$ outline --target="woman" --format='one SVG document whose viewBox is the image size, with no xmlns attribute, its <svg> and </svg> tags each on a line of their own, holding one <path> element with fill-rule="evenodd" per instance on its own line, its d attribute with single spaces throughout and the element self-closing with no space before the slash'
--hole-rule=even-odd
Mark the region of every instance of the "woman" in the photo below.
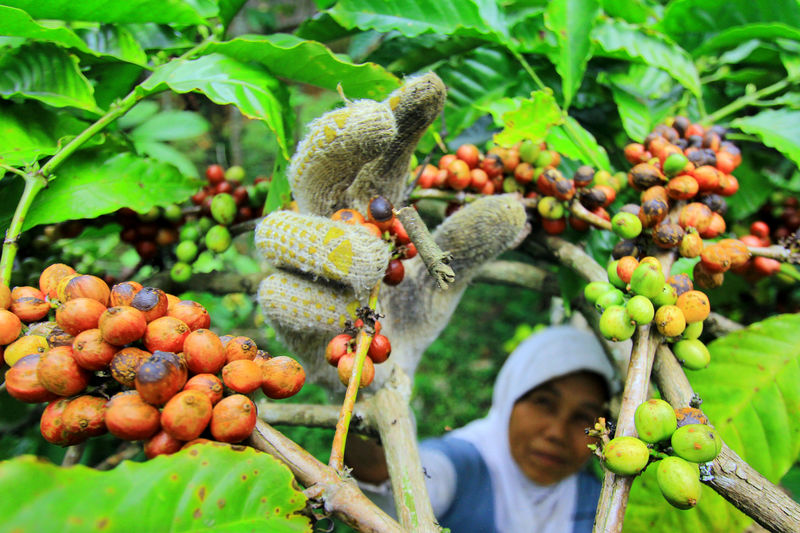
<svg viewBox="0 0 800 533">
<path fill-rule="evenodd" d="M 583 469 L 591 455 L 585 430 L 606 412 L 605 405 L 613 388 L 614 372 L 594 334 L 568 326 L 558 326 L 533 335 L 519 345 L 504 364 L 495 382 L 492 405 L 488 415 L 440 438 L 421 442 L 420 454 L 434 511 L 441 525 L 454 533 L 487 532 L 516 533 L 591 533 L 600 487 L 599 481 Z"/>
</svg>

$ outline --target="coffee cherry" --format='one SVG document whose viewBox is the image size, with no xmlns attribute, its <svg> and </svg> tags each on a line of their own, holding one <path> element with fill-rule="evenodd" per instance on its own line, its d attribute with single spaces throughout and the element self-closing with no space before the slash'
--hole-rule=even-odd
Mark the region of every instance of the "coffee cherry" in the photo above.
<svg viewBox="0 0 800 533">
<path fill-rule="evenodd" d="M 117 346 L 122 346 L 139 339 L 146 333 L 147 325 L 144 314 L 136 308 L 129 306 L 119 306 L 106 309 L 100 317 L 98 321 L 98 327 L 102 335 L 103 340 L 108 343 Z"/>
<path fill-rule="evenodd" d="M 625 308 L 620 305 L 612 305 L 603 311 L 599 323 L 599 328 L 601 333 L 606 338 L 613 341 L 622 341 L 631 338 L 635 330 L 635 326 L 632 321 Z"/>
<path fill-rule="evenodd" d="M 118 438 L 131 441 L 148 439 L 158 432 L 161 426 L 160 419 L 160 414 L 157 408 L 143 401 L 138 393 L 134 390 L 119 392 L 106 403 L 105 419 L 106 427 L 110 433 Z"/>
<path fill-rule="evenodd" d="M 339 334 L 332 338 L 326 346 L 325 355 L 326 361 L 332 366 L 337 366 L 340 358 L 348 352 L 352 351 L 352 347 L 351 345 L 353 338 L 350 334 Z"/>
<path fill-rule="evenodd" d="M 613 286 L 619 289 L 623 289 L 626 287 L 626 283 L 620 278 L 617 272 L 617 267 L 619 263 L 619 260 L 616 260 L 609 263 L 606 269 L 609 281 Z"/>
<path fill-rule="evenodd" d="M 392 203 L 389 200 L 382 196 L 374 196 L 369 202 L 367 209 L 367 220 L 378 227 L 382 231 L 388 231 L 392 228 L 394 216 Z"/>
<path fill-rule="evenodd" d="M 630 283 L 634 270 L 639 266 L 639 262 L 634 256 L 622 256 L 617 263 L 617 274 L 624 283 Z"/>
<path fill-rule="evenodd" d="M 198 247 L 194 241 L 190 240 L 183 240 L 176 246 L 175 251 L 176 256 L 179 262 L 190 263 L 197 257 Z"/>
<path fill-rule="evenodd" d="M 191 332 L 187 325 L 180 320 L 170 316 L 163 316 L 152 321 L 147 324 L 143 338 L 143 342 L 146 349 L 152 352 L 160 351 L 176 353 L 180 353 L 183 349 L 184 341 Z"/>
<path fill-rule="evenodd" d="M 691 370 L 699 370 L 707 367 L 710 361 L 710 353 L 707 347 L 700 341 L 696 339 L 687 339 L 676 342 L 673 346 L 673 351 L 677 359 L 683 363 L 683 366 Z"/>
<path fill-rule="evenodd" d="M 225 170 L 221 165 L 217 164 L 210 164 L 206 169 L 205 174 L 209 184 L 214 185 L 221 183 L 225 180 Z"/>
<path fill-rule="evenodd" d="M 5 310 L 10 306 L 11 300 L 11 293 L 10 289 L 6 283 L 0 281 L 0 310 Z"/>
<path fill-rule="evenodd" d="M 262 367 L 253 360 L 247 359 L 239 359 L 226 364 L 222 369 L 222 380 L 226 386 L 236 392 L 248 394 L 262 386 Z"/>
<path fill-rule="evenodd" d="M 700 291 L 690 290 L 682 294 L 677 298 L 676 305 L 680 308 L 684 315 L 687 323 L 701 322 L 709 316 L 710 312 L 710 304 L 707 295 Z"/>
<path fill-rule="evenodd" d="M 613 289 L 606 292 L 597 299 L 595 303 L 595 308 L 601 313 L 602 313 L 611 306 L 622 306 L 625 302 L 624 293 L 618 289 Z"/>
<path fill-rule="evenodd" d="M 229 363 L 236 360 L 243 359 L 253 360 L 256 356 L 258 349 L 255 341 L 245 336 L 236 336 L 225 342 L 223 341 L 226 353 L 226 361 Z"/>
<path fill-rule="evenodd" d="M 388 264 L 386 272 L 383 279 L 383 282 L 391 286 L 398 285 L 404 278 L 404 267 L 401 260 L 397 259 L 391 259 Z"/>
<path fill-rule="evenodd" d="M 712 460 L 718 455 L 717 442 L 719 439 L 715 429 L 705 424 L 690 424 L 678 428 L 673 434 L 671 438 L 671 445 L 675 454 L 685 460 L 696 463 L 704 463 Z"/>
<path fill-rule="evenodd" d="M 686 166 L 689 161 L 683 153 L 672 153 L 663 161 L 663 172 L 668 177 L 674 176 L 680 173 Z"/>
<path fill-rule="evenodd" d="M 79 366 L 73 355 L 73 350 L 71 346 L 60 346 L 52 349 L 40 356 L 37 367 L 37 376 L 40 383 L 50 391 L 60 396 L 71 396 L 83 391 L 89 383 L 90 373 Z"/>
<path fill-rule="evenodd" d="M 10 396 L 22 402 L 29 403 L 49 402 L 55 399 L 59 396 L 45 387 L 38 377 L 38 367 L 41 357 L 39 354 L 30 354 L 19 359 L 5 374 L 5 379 L 6 389 Z"/>
<path fill-rule="evenodd" d="M 295 360 L 289 357 L 283 356 L 274 357 L 262 363 L 261 367 L 262 385 L 262 390 L 267 397 L 274 399 L 283 399 L 294 395 L 300 390 L 305 382 L 305 372 L 302 366 Z"/>
<path fill-rule="evenodd" d="M 40 418 L 40 431 L 45 440 L 53 444 L 61 446 L 70 446 L 82 442 L 86 437 L 82 435 L 67 432 L 64 426 L 63 419 L 63 412 L 69 404 L 71 400 L 65 398 L 61 398 L 50 402 L 44 410 Z"/>
<path fill-rule="evenodd" d="M 655 309 L 653 303 L 646 296 L 636 295 L 629 299 L 625 306 L 627 313 L 634 322 L 639 325 L 649 324 L 654 319 Z"/>
<path fill-rule="evenodd" d="M 46 338 L 39 335 L 31 334 L 29 329 L 29 334 L 20 338 L 8 345 L 2 353 L 3 358 L 9 367 L 13 366 L 18 360 L 27 355 L 34 354 L 41 354 L 47 351 L 50 347 Z"/>
<path fill-rule="evenodd" d="M 56 311 L 56 321 L 63 330 L 73 336 L 88 329 L 97 328 L 100 316 L 106 311 L 106 307 L 95 299 L 80 297 L 68 301 L 59 306 Z"/>
<path fill-rule="evenodd" d="M 161 412 L 160 421 L 163 430 L 176 439 L 186 441 L 192 440 L 200 436 L 210 421 L 212 414 L 212 405 L 208 397 L 200 391 L 186 390 L 179 392 L 169 399 Z"/>
<path fill-rule="evenodd" d="M 341 357 L 337 366 L 337 372 L 341 383 L 347 386 L 353 372 L 355 363 L 355 353 L 350 352 Z M 369 357 L 365 357 L 359 383 L 359 388 L 367 387 L 374 380 L 374 365 L 372 361 Z"/>
<path fill-rule="evenodd" d="M 236 202 L 232 195 L 227 193 L 222 193 L 214 196 L 210 206 L 212 218 L 221 225 L 230 225 L 233 221 L 236 215 L 237 209 Z"/>
<path fill-rule="evenodd" d="M 162 351 L 156 351 L 151 356 L 144 360 L 136 373 L 135 386 L 144 401 L 153 405 L 159 406 L 164 404 L 178 391 L 182 389 L 187 379 L 187 371 L 185 361 L 174 353 Z"/>
<path fill-rule="evenodd" d="M 655 314 L 655 322 L 659 332 L 666 337 L 675 337 L 681 335 L 685 328 L 686 324 L 685 318 L 681 310 L 677 306 L 671 305 L 665 305 L 658 308 Z"/>
<path fill-rule="evenodd" d="M 386 336 L 379 334 L 374 335 L 367 354 L 374 364 L 379 364 L 385 362 L 391 354 L 391 345 L 389 340 Z"/>
<path fill-rule="evenodd" d="M 117 347 L 109 343 L 104 340 L 100 329 L 95 328 L 81 332 L 75 338 L 72 345 L 73 351 L 73 356 L 77 362 L 82 368 L 93 371 L 100 370 L 106 368 L 110 363 L 118 349 Z"/>
<path fill-rule="evenodd" d="M 184 340 L 182 349 L 186 362 L 189 371 L 199 374 L 204 373 L 215 374 L 220 371 L 226 362 L 226 350 L 218 336 L 213 332 L 207 329 L 202 328 L 189 333 Z"/>
<path fill-rule="evenodd" d="M 13 313 L 5 309 L 0 309 L 0 345 L 6 345 L 11 343 L 18 338 L 22 330 L 22 321 Z"/>
<path fill-rule="evenodd" d="M 205 236 L 205 243 L 207 248 L 212 251 L 217 253 L 221 253 L 228 249 L 232 241 L 232 238 L 230 233 L 226 226 L 222 225 L 216 225 L 209 229 Z"/>
<path fill-rule="evenodd" d="M 192 331 L 204 328 L 208 328 L 210 324 L 210 315 L 204 306 L 197 302 L 190 300 L 180 300 L 168 306 L 167 315 L 178 319 L 185 323 Z"/>
<path fill-rule="evenodd" d="M 144 314 L 145 319 L 148 323 L 167 314 L 168 300 L 165 292 L 160 289 L 152 287 L 144 287 L 137 292 L 129 306 L 136 308 Z"/>
<path fill-rule="evenodd" d="M 133 299 L 138 292 L 143 288 L 140 283 L 133 281 L 127 281 L 113 285 L 110 291 L 109 306 L 113 307 L 120 306 L 130 306 Z"/>
<path fill-rule="evenodd" d="M 194 376 L 189 379 L 184 386 L 182 390 L 194 390 L 204 393 L 208 398 L 213 406 L 223 398 L 223 383 L 218 377 L 213 374 L 207 373 L 201 373 Z"/>
<path fill-rule="evenodd" d="M 697 465 L 688 462 L 678 457 L 666 457 L 660 461 L 657 470 L 657 482 L 662 495 L 670 504 L 679 509 L 689 509 L 696 506 L 701 494 L 701 484 L 699 478 L 699 470 Z"/>
<path fill-rule="evenodd" d="M 214 406 L 210 426 L 211 433 L 215 440 L 222 442 L 235 443 L 247 438 L 252 432 L 256 423 L 256 407 L 250 399 L 240 393 L 224 398 Z"/>
<path fill-rule="evenodd" d="M 622 436 L 610 440 L 603 448 L 603 454 L 604 464 L 608 470 L 618 475 L 635 475 L 642 471 L 647 464 L 649 457 L 649 450 L 644 442 L 634 437 L 626 436 Z"/>
<path fill-rule="evenodd" d="M 107 432 L 105 421 L 105 409 L 106 401 L 104 398 L 90 395 L 82 395 L 72 400 L 65 408 L 62 414 L 62 419 L 65 431 L 69 433 L 79 434 L 85 437 L 99 436 Z"/>
<path fill-rule="evenodd" d="M 42 272 L 39 278 L 39 287 L 43 294 L 52 300 L 57 298 L 57 286 L 61 279 L 68 275 L 78 274 L 73 268 L 63 263 L 55 263 L 45 268 Z M 2 303 L 2 297 L 0 297 L 0 304 Z M 8 307 L 0 305 L 1 308 Z M 0 288 L 1 293 L 3 288 Z"/>
<path fill-rule="evenodd" d="M 638 236 L 642 230 L 642 224 L 638 217 L 632 214 L 623 212 L 619 212 L 611 218 L 612 231 L 624 239 L 632 239 Z"/>
<path fill-rule="evenodd" d="M 678 426 L 679 428 L 685 425 L 698 424 L 709 424 L 709 421 L 706 415 L 699 409 L 691 407 L 686 407 L 682 408 L 679 408 L 675 410 Z"/>
<path fill-rule="evenodd" d="M 665 282 L 664 276 L 660 270 L 646 263 L 639 265 L 634 271 L 631 277 L 630 286 L 632 291 L 636 294 L 652 299 L 660 293 Z"/>
<path fill-rule="evenodd" d="M 173 437 L 163 430 L 161 430 L 144 443 L 143 450 L 147 458 L 151 459 L 159 455 L 170 455 L 181 450 L 184 442 Z"/>
<path fill-rule="evenodd" d="M 584 289 L 584 297 L 589 303 L 594 304 L 601 295 L 615 288 L 610 282 L 594 281 L 587 284 Z"/>
<path fill-rule="evenodd" d="M 670 438 L 677 428 L 677 421 L 675 412 L 671 405 L 665 401 L 660 399 L 651 399 L 639 405 L 635 411 L 634 420 L 638 438 L 648 443 L 656 443 Z"/>
</svg>

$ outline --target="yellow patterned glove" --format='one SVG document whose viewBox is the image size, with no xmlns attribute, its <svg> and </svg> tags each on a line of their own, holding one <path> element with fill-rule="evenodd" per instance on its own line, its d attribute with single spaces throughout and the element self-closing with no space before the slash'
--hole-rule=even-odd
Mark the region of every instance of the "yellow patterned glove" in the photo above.
<svg viewBox="0 0 800 533">
<path fill-rule="evenodd" d="M 360 100 L 330 112 L 312 122 L 289 167 L 289 182 L 301 213 L 283 211 L 271 213 L 255 229 L 256 246 L 264 258 L 279 269 L 260 284 L 258 298 L 266 319 L 289 349 L 302 360 L 310 379 L 336 390 L 341 390 L 336 370 L 325 363 L 324 351 L 328 341 L 342 330 L 347 320 L 355 320 L 356 308 L 365 305 L 370 289 L 383 278 L 390 256 L 388 245 L 363 228 L 327 218 L 340 208 L 352 208 L 364 213 L 370 198 L 382 194 L 398 209 L 403 204 L 410 157 L 422 134 L 442 110 L 446 92 L 443 83 L 434 73 L 409 78 L 383 102 Z M 447 324 L 464 290 L 482 265 L 518 243 L 528 231 L 524 209 L 515 195 L 497 195 L 474 201 L 446 219 L 433 234 L 438 246 L 453 256 L 451 264 L 456 280 L 446 291 L 439 288 L 419 256 L 404 262 L 405 276 L 400 285 L 381 287 L 378 311 L 383 314 L 382 331 L 392 342 L 392 355 L 387 363 L 376 367 L 375 387 L 385 382 L 394 363 L 412 377 L 423 352 Z"/>
</svg>

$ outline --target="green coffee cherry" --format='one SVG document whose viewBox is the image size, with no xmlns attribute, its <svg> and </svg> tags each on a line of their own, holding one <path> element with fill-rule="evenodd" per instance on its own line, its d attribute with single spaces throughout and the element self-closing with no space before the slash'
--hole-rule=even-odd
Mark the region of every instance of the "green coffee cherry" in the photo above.
<svg viewBox="0 0 800 533">
<path fill-rule="evenodd" d="M 537 204 L 537 210 L 542 217 L 550 219 L 561 219 L 564 215 L 564 208 L 560 200 L 551 196 L 547 196 L 540 198 Z M 512 177 L 512 181 L 516 182 Z M 504 189 L 505 187 L 505 180 L 504 182 Z"/>
<path fill-rule="evenodd" d="M 176 204 L 170 204 L 164 208 L 164 218 L 171 222 L 179 222 L 182 218 L 183 215 L 180 206 Z"/>
<path fill-rule="evenodd" d="M 193 223 L 187 223 L 182 226 L 179 235 L 179 241 L 196 241 L 200 238 L 201 234 L 200 230 L 197 224 Z"/>
<path fill-rule="evenodd" d="M 610 440 L 603 448 L 604 463 L 607 469 L 618 475 L 635 475 L 642 471 L 647 464 L 649 459 L 649 450 L 646 444 L 641 440 L 637 438 L 628 436 L 622 436 Z"/>
<path fill-rule="evenodd" d="M 191 263 L 196 258 L 198 251 L 198 246 L 193 240 L 183 240 L 176 246 L 175 251 L 178 261 L 186 263 Z"/>
<path fill-rule="evenodd" d="M 602 335 L 606 338 L 613 341 L 623 341 L 631 338 L 635 330 L 635 326 L 632 321 L 625 308 L 619 305 L 613 305 L 604 310 L 600 318 L 599 328 Z"/>
<path fill-rule="evenodd" d="M 232 223 L 236 215 L 237 209 L 235 200 L 232 195 L 225 193 L 215 194 L 212 200 L 210 208 L 213 219 L 220 224 L 224 225 L 228 225 Z"/>
<path fill-rule="evenodd" d="M 684 366 L 691 370 L 699 370 L 707 367 L 710 362 L 710 352 L 703 342 L 697 339 L 687 339 L 676 342 L 673 346 L 673 352 L 678 360 L 682 361 Z"/>
<path fill-rule="evenodd" d="M 188 281 L 191 277 L 192 271 L 192 267 L 188 264 L 184 262 L 179 261 L 173 265 L 170 271 L 170 275 L 171 279 L 177 283 L 184 283 Z"/>
<path fill-rule="evenodd" d="M 704 463 L 712 460 L 717 456 L 718 448 L 716 430 L 710 426 L 703 424 L 690 424 L 678 428 L 673 434 L 671 438 L 671 445 L 675 454 L 680 457 L 688 461 L 696 463 Z"/>
<path fill-rule="evenodd" d="M 623 291 L 613 288 L 601 295 L 595 302 L 595 308 L 601 313 L 611 306 L 614 305 L 620 306 L 624 304 L 625 297 Z"/>
<path fill-rule="evenodd" d="M 665 278 L 662 272 L 650 264 L 646 263 L 638 266 L 633 272 L 630 283 L 631 290 L 636 294 L 644 296 L 652 300 L 659 295 L 665 282 Z"/>
<path fill-rule="evenodd" d="M 521 160 L 528 163 L 533 164 L 539 156 L 541 149 L 539 144 L 534 142 L 530 140 L 524 140 L 520 146 L 519 151 L 519 155 Z"/>
<path fill-rule="evenodd" d="M 655 309 L 653 304 L 646 296 L 636 295 L 629 299 L 625 306 L 628 314 L 638 325 L 642 325 L 650 323 L 654 319 Z"/>
<path fill-rule="evenodd" d="M 639 405 L 635 412 L 634 419 L 635 425 L 639 439 L 649 443 L 656 443 L 670 438 L 677 428 L 677 420 L 673 407 L 667 402 L 660 399 L 651 399 Z"/>
<path fill-rule="evenodd" d="M 613 286 L 619 289 L 624 289 L 627 285 L 619 276 L 617 272 L 617 267 L 619 260 L 610 262 L 606 269 L 609 281 Z"/>
<path fill-rule="evenodd" d="M 594 281 L 587 284 L 584 289 L 584 296 L 589 303 L 594 304 L 601 295 L 615 288 L 610 282 Z"/>
<path fill-rule="evenodd" d="M 702 333 L 703 329 L 703 321 L 696 321 L 698 322 L 688 323 L 682 335 L 682 339 L 698 339 Z"/>
<path fill-rule="evenodd" d="M 215 224 L 213 219 L 207 216 L 203 216 L 198 220 L 197 225 L 199 231 L 201 235 L 205 235 Z"/>
<path fill-rule="evenodd" d="M 158 219 L 161 213 L 161 212 L 158 206 L 152 206 L 147 212 L 141 213 L 136 213 L 139 219 L 144 222 L 152 222 Z"/>
<path fill-rule="evenodd" d="M 654 305 L 658 307 L 666 305 L 674 305 L 676 302 L 678 297 L 676 288 L 668 283 L 664 283 L 661 290 L 652 300 Z"/>
<path fill-rule="evenodd" d="M 625 212 L 619 212 L 612 217 L 611 222 L 613 232 L 624 239 L 632 239 L 638 236 L 642 230 L 642 223 L 638 216 Z"/>
<path fill-rule="evenodd" d="M 699 478 L 699 469 L 697 465 L 688 462 L 678 457 L 671 456 L 660 460 L 657 470 L 657 482 L 662 494 L 667 501 L 676 508 L 685 510 L 696 506 L 701 494 L 701 484 Z"/>
<path fill-rule="evenodd" d="M 238 165 L 234 165 L 229 168 L 225 172 L 225 179 L 234 181 L 239 182 L 243 180 L 245 176 L 245 171 L 242 167 Z"/>
<path fill-rule="evenodd" d="M 534 167 L 545 167 L 549 166 L 552 162 L 553 158 L 552 154 L 547 150 L 542 150 L 537 157 L 533 163 L 532 163 Z"/>
<path fill-rule="evenodd" d="M 664 160 L 663 167 L 663 171 L 666 176 L 672 177 L 678 174 L 686 167 L 688 160 L 686 156 L 680 153 L 672 153 Z"/>
<path fill-rule="evenodd" d="M 215 225 L 209 229 L 205 236 L 205 243 L 208 250 L 218 253 L 224 252 L 230 246 L 232 238 L 226 226 L 222 225 Z"/>
</svg>

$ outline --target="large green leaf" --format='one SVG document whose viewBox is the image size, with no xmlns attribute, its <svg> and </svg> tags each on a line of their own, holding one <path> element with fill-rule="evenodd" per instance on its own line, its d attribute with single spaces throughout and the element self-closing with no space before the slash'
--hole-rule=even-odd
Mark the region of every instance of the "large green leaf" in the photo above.
<svg viewBox="0 0 800 533">
<path fill-rule="evenodd" d="M 128 153 L 105 155 L 90 151 L 75 154 L 58 169 L 57 178 L 38 194 L 24 222 L 23 230 L 42 224 L 53 223 L 74 219 L 93 218 L 113 212 L 122 207 L 129 207 L 144 213 L 154 206 L 163 206 L 184 201 L 200 187 L 200 182 L 181 175 L 174 166 Z M 19 194 L 12 189 L 3 191 L 3 197 L 15 199 L 0 204 L 0 228 L 6 228 L 13 214 Z"/>
<path fill-rule="evenodd" d="M 202 24 L 204 20 L 200 13 L 216 12 L 216 3 L 211 0 L 197 0 L 193 2 L 178 0 L 134 0 L 122 2 L 114 0 L 96 0 L 89 2 L 75 2 L 71 0 L 5 0 L 4 4 L 24 10 L 36 19 L 44 19 L 117 23 L 150 22 L 183 25 Z"/>
<path fill-rule="evenodd" d="M 162 162 L 175 166 L 184 176 L 192 178 L 200 178 L 199 173 L 195 164 L 182 152 L 163 142 L 142 140 L 133 142 L 137 152 Z"/>
<path fill-rule="evenodd" d="M 714 35 L 730 28 L 755 23 L 780 23 L 800 29 L 800 6 L 796 0 L 772 0 L 768 1 L 732 0 L 710 2 L 706 0 L 674 0 L 668 4 L 658 28 L 678 42 L 688 50 L 695 48 Z"/>
<path fill-rule="evenodd" d="M 63 27 L 50 27 L 37 23 L 26 11 L 5 5 L 0 5 L 0 35 L 22 37 L 27 39 L 53 42 L 68 47 L 73 47 L 88 53 L 91 51 L 85 42 L 69 28 Z"/>
<path fill-rule="evenodd" d="M 398 31 L 404 35 L 411 37 L 430 32 L 454 35 L 481 36 L 499 42 L 507 42 L 507 27 L 502 13 L 494 0 L 475 0 L 467 2 L 455 0 L 441 0 L 434 2 L 423 0 L 407 0 L 389 3 L 385 0 L 340 0 L 335 6 L 327 11 L 338 23 L 346 28 L 373 29 L 383 32 Z"/>
<path fill-rule="evenodd" d="M 293 486 L 293 477 L 289 469 L 267 454 L 242 446 L 235 448 L 218 444 L 199 444 L 170 456 L 159 456 L 143 463 L 126 461 L 111 471 L 99 471 L 80 465 L 69 468 L 61 468 L 32 456 L 25 456 L 0 463 L 0 481 L 12 496 L 0 500 L 0 513 L 5 531 L 58 531 L 62 533 L 94 531 L 134 533 L 208 531 L 222 532 L 263 531 L 287 533 L 311 532 L 310 520 L 301 514 L 306 498 Z"/>
<path fill-rule="evenodd" d="M 131 137 L 136 141 L 165 141 L 194 138 L 205 133 L 209 130 L 209 123 L 203 116 L 197 113 L 186 111 L 168 110 L 156 114 L 134 128 L 131 132 Z"/>
<path fill-rule="evenodd" d="M 58 149 L 60 139 L 80 133 L 88 124 L 64 113 L 57 113 L 43 108 L 35 102 L 29 102 L 22 104 L 15 104 L 0 102 L 0 163 L 13 166 L 22 166 L 35 161 L 43 156 L 54 154 Z"/>
<path fill-rule="evenodd" d="M 573 97 L 579 88 L 592 50 L 590 35 L 600 10 L 599 0 L 552 0 L 548 5 L 544 15 L 545 26 L 555 35 L 558 45 L 555 52 L 550 58 L 561 78 L 564 109 L 568 109 Z"/>
<path fill-rule="evenodd" d="M 712 342 L 708 347 L 712 355 L 711 363 L 707 369 L 687 373 L 693 387 L 703 400 L 702 407 L 727 444 L 747 462 L 772 482 L 777 483 L 796 461 L 800 452 L 800 335 L 800 315 L 778 315 Z M 653 472 L 649 472 L 634 486 L 625 523 L 631 531 L 673 532 L 678 531 L 700 531 L 712 533 L 727 533 L 740 531 L 749 520 L 705 486 L 698 508 L 688 511 L 677 511 L 656 499 L 659 490 L 655 486 Z"/>
<path fill-rule="evenodd" d="M 606 150 L 600 146 L 592 133 L 587 130 L 571 116 L 567 116 L 563 124 L 552 127 L 546 139 L 549 148 L 557 151 L 567 157 L 578 160 L 597 169 L 611 170 L 611 165 Z"/>
<path fill-rule="evenodd" d="M 109 55 L 137 65 L 146 65 L 147 57 L 144 51 L 129 30 L 121 25 L 104 24 L 99 27 L 78 31 L 80 35 L 95 55 Z"/>
<path fill-rule="evenodd" d="M 654 18 L 656 15 L 653 9 L 646 0 L 601 0 L 602 6 L 604 12 L 610 16 L 622 19 L 631 23 L 643 23 L 647 22 L 648 18 Z"/>
<path fill-rule="evenodd" d="M 74 107 L 93 112 L 99 112 L 93 96 L 93 90 L 91 84 L 81 72 L 77 58 L 60 47 L 50 43 L 34 43 L 15 49 L 0 51 L 0 70 L 3 74 L 0 78 L 0 96 L 7 98 L 16 97 L 35 99 L 55 107 Z"/>
<path fill-rule="evenodd" d="M 698 47 L 692 51 L 692 56 L 697 57 L 715 53 L 720 50 L 737 46 L 751 39 L 758 39 L 770 42 L 776 39 L 783 38 L 800 41 L 800 29 L 776 22 L 751 24 L 744 26 L 739 26 L 724 30 L 713 37 L 705 41 Z"/>
<path fill-rule="evenodd" d="M 696 96 L 701 96 L 701 87 L 696 67 L 687 52 L 664 36 L 644 30 L 638 27 L 619 20 L 608 19 L 596 25 L 592 34 L 598 45 L 597 55 L 644 63 L 664 70 Z"/>
<path fill-rule="evenodd" d="M 752 116 L 735 119 L 731 124 L 745 132 L 758 136 L 764 144 L 780 151 L 797 165 L 800 165 L 800 111 L 782 109 L 780 110 L 766 110 Z"/>
<path fill-rule="evenodd" d="M 243 7 L 247 0 L 217 0 L 219 12 L 219 16 L 225 26 L 228 26 L 233 18 Z"/>
<path fill-rule="evenodd" d="M 284 157 L 288 159 L 287 139 L 283 117 L 283 107 L 277 95 L 282 90 L 279 81 L 265 70 L 259 69 L 221 54 L 214 53 L 192 60 L 174 60 L 160 67 L 136 89 L 146 94 L 155 93 L 168 87 L 174 91 L 181 93 L 200 91 L 217 104 L 234 104 L 246 116 L 264 121 L 275 134 Z"/>
<path fill-rule="evenodd" d="M 247 35 L 238 37 L 228 42 L 211 44 L 208 48 L 208 52 L 217 52 L 244 62 L 254 62 L 259 63 L 274 75 L 333 90 L 341 83 L 346 97 L 380 99 L 399 86 L 400 82 L 395 76 L 377 64 L 371 63 L 357 65 L 340 56 L 335 55 L 325 46 L 317 42 L 305 40 L 290 34 L 273 34 L 271 35 Z"/>
<path fill-rule="evenodd" d="M 680 90 L 665 71 L 656 68 L 638 64 L 632 64 L 626 72 L 617 72 L 609 74 L 601 73 L 598 81 L 609 86 L 618 110 L 625 131 L 632 140 L 640 143 L 650 133 L 655 126 L 663 121 L 669 114 L 679 95 L 675 93 Z"/>
<path fill-rule="evenodd" d="M 561 120 L 561 112 L 551 92 L 538 91 L 531 94 L 531 98 L 505 98 L 493 101 L 480 108 L 494 115 L 495 123 L 503 127 L 502 131 L 494 136 L 494 143 L 503 146 L 511 146 L 520 141 L 528 139 L 534 142 L 540 142 L 544 140 L 551 126 Z"/>
</svg>

